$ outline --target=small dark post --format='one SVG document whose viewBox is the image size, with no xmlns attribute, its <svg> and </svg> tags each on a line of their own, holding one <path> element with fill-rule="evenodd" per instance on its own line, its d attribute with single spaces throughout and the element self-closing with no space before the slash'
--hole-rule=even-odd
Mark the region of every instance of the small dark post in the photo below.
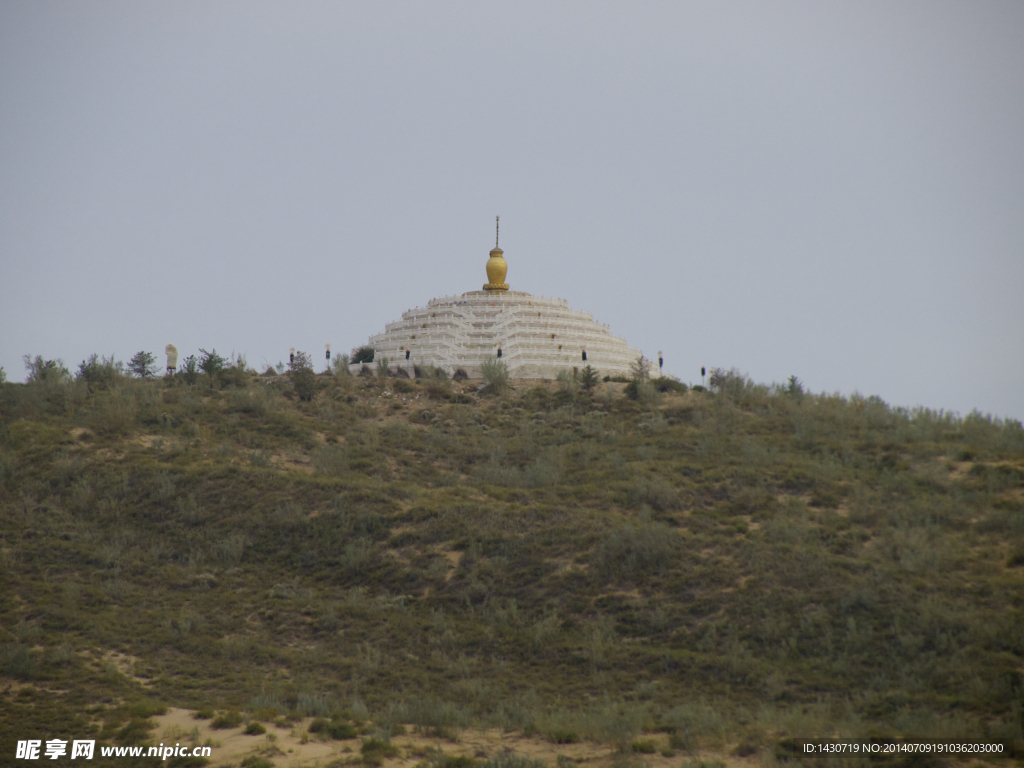
<svg viewBox="0 0 1024 768">
<path fill-rule="evenodd" d="M 294 348 L 290 349 L 289 359 L 289 363 L 291 366 L 294 362 Z"/>
<path fill-rule="evenodd" d="M 501 358 L 503 354 L 501 346 L 499 344 L 497 351 L 497 358 Z"/>
<path fill-rule="evenodd" d="M 660 371 L 663 367 L 663 360 L 662 351 L 659 350 L 658 355 L 659 369 Z"/>
<path fill-rule="evenodd" d="M 585 362 L 587 361 L 587 353 L 585 349 L 583 349 L 582 352 L 582 361 Z"/>
<path fill-rule="evenodd" d="M 407 348 L 405 351 L 405 359 L 408 360 L 410 359 L 410 350 Z"/>
<path fill-rule="evenodd" d="M 702 382 L 702 386 L 704 385 L 704 381 L 706 372 L 705 367 L 701 367 Z"/>
</svg>

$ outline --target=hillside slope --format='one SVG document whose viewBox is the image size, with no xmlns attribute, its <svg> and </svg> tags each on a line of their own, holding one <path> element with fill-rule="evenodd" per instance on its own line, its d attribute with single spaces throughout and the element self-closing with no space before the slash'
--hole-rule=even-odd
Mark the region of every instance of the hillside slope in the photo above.
<svg viewBox="0 0 1024 768">
<path fill-rule="evenodd" d="M 11 755 L 17 733 L 86 734 L 121 744 L 145 738 L 144 719 L 162 705 L 371 718 L 385 737 L 389 723 L 406 722 L 443 730 L 474 724 L 539 733 L 553 740 L 589 739 L 625 744 L 643 729 L 668 731 L 678 747 L 724 742 L 763 745 L 784 735 L 896 733 L 1022 737 L 1024 679 L 1024 433 L 1018 423 L 894 409 L 876 399 L 834 397 L 755 385 L 738 375 L 719 376 L 715 392 L 623 393 L 623 384 L 603 383 L 589 395 L 568 384 L 523 382 L 503 396 L 483 397 L 472 384 L 318 376 L 312 401 L 299 400 L 288 377 L 255 377 L 237 369 L 212 382 L 48 379 L 0 386 L 0 720 L 7 724 L 0 751 Z"/>
</svg>

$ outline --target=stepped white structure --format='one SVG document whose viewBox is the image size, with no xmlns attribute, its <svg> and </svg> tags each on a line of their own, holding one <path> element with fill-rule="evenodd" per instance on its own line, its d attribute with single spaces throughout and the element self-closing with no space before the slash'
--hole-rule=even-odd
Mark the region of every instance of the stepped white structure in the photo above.
<svg viewBox="0 0 1024 768">
<path fill-rule="evenodd" d="M 504 282 L 507 266 L 497 240 L 486 265 L 488 280 L 482 290 L 430 300 L 426 306 L 406 311 L 400 320 L 386 325 L 384 332 L 370 337 L 367 345 L 373 348 L 376 359 L 387 356 L 390 367 L 403 368 L 412 377 L 414 366 L 437 366 L 452 374 L 462 368 L 470 378 L 479 378 L 481 365 L 488 359 L 498 357 L 507 365 L 511 379 L 555 378 L 559 371 L 590 365 L 602 375 L 626 375 L 641 353 L 629 347 L 625 340 L 612 334 L 608 326 L 595 322 L 591 313 L 571 310 L 565 300 L 535 296 L 524 292 L 510 291 Z M 356 362 L 350 369 L 356 373 L 362 366 Z"/>
</svg>

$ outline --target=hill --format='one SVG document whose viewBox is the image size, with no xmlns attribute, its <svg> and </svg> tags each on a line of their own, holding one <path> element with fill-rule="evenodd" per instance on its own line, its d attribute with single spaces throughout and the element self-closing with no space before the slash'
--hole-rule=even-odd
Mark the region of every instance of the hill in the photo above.
<svg viewBox="0 0 1024 768">
<path fill-rule="evenodd" d="M 787 736 L 888 734 L 1023 738 L 1024 714 L 1024 432 L 1016 422 L 890 407 L 876 398 L 812 395 L 799 386 L 769 387 L 720 371 L 710 392 L 600 382 L 589 394 L 570 382 L 519 382 L 501 395 L 477 391 L 477 382 L 322 375 L 300 381 L 229 368 L 214 376 L 141 380 L 84 367 L 77 378 L 44 365 L 28 384 L 0 384 L 0 721 L 6 723 L 0 753 L 10 756 L 16 738 L 83 737 L 124 744 L 146 741 L 152 715 L 171 705 L 265 719 L 322 716 L 385 739 L 405 725 L 448 736 L 467 726 L 503 728 L 559 743 L 592 740 L 626 749 L 646 732 L 668 734 L 670 751 L 729 746 L 751 754 Z"/>
</svg>

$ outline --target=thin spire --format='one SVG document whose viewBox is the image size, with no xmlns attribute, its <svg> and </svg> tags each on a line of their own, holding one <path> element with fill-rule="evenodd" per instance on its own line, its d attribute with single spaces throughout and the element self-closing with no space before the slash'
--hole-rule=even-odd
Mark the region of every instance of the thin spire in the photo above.
<svg viewBox="0 0 1024 768">
<path fill-rule="evenodd" d="M 495 248 L 498 249 L 499 233 L 499 226 L 500 216 L 496 216 L 496 241 Z"/>
</svg>

